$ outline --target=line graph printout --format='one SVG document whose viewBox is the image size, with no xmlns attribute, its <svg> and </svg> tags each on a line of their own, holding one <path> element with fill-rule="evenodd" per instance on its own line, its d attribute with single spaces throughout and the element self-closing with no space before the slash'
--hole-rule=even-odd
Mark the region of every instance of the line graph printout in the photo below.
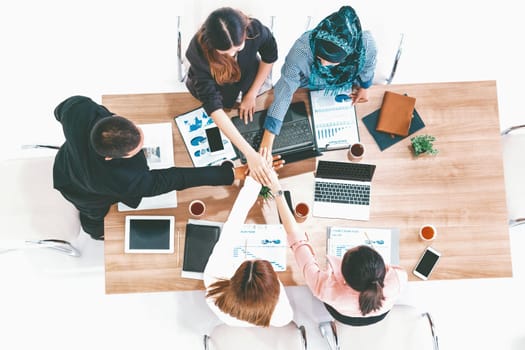
<svg viewBox="0 0 525 350">
<path fill-rule="evenodd" d="M 366 228 L 344 227 L 329 227 L 327 234 L 327 255 L 339 257 L 343 257 L 347 250 L 360 245 L 368 245 L 375 249 L 383 258 L 385 264 L 397 264 L 399 261 L 399 230 L 392 228 Z"/>
<path fill-rule="evenodd" d="M 240 265 L 244 260 L 258 259 L 268 260 L 272 265 L 275 271 L 279 272 L 286 270 L 286 260 L 287 246 L 286 235 L 284 228 L 281 224 L 244 224 L 239 235 L 238 244 L 234 245 L 232 253 L 235 261 L 236 266 Z"/>
<path fill-rule="evenodd" d="M 354 143 L 359 141 L 359 135 L 355 108 L 348 94 L 339 94 L 335 96 L 329 93 L 327 95 L 323 89 L 316 91 L 310 91 L 311 104 L 312 108 L 312 116 L 317 144 L 320 150 L 329 150 L 345 148 Z"/>
</svg>

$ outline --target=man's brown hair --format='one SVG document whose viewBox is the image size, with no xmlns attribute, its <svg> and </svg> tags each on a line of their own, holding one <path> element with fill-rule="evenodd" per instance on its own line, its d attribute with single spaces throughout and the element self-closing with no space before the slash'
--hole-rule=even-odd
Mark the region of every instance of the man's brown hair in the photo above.
<svg viewBox="0 0 525 350">
<path fill-rule="evenodd" d="M 137 148 L 141 141 L 141 135 L 136 125 L 128 119 L 118 116 L 114 116 L 101 119 L 94 126 L 90 134 L 91 145 L 98 154 L 104 157 L 109 157 L 115 159 L 125 157 L 132 151 Z"/>
</svg>

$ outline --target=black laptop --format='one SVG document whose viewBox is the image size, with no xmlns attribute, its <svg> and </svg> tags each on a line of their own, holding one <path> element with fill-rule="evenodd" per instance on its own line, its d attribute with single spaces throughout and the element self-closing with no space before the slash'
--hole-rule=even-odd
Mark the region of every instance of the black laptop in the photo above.
<svg viewBox="0 0 525 350">
<path fill-rule="evenodd" d="M 273 154 L 280 154 L 286 163 L 297 161 L 321 155 L 317 148 L 313 132 L 311 123 L 306 110 L 306 105 L 302 100 L 291 104 L 284 118 L 280 134 L 275 137 L 273 145 Z M 237 116 L 232 118 L 232 122 L 237 128 L 241 134 L 254 149 L 258 150 L 261 142 L 264 130 L 264 122 L 267 114 L 267 110 L 263 110 L 254 113 L 252 122 L 245 123 L 241 118 Z M 247 162 L 245 156 L 235 147 L 236 153 L 243 163 Z"/>
</svg>

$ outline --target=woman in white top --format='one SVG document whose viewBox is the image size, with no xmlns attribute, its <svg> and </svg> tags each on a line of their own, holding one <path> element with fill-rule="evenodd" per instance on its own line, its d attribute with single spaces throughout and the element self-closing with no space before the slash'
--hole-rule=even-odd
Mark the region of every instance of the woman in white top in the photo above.
<svg viewBox="0 0 525 350">
<path fill-rule="evenodd" d="M 248 213 L 255 201 L 261 189 L 261 185 L 248 175 L 223 228 L 220 237 L 209 259 L 204 272 L 204 282 L 206 289 L 206 301 L 221 321 L 232 326 L 284 326 L 293 320 L 293 312 L 284 288 L 272 266 L 268 261 L 258 259 L 245 261 L 239 266 L 235 266 L 232 255 L 234 244 Z"/>
</svg>

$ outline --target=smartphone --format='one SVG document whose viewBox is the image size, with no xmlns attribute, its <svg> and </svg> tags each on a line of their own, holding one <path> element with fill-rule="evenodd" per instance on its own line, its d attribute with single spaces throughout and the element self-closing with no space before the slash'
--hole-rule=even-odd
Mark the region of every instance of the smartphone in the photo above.
<svg viewBox="0 0 525 350">
<path fill-rule="evenodd" d="M 205 130 L 210 152 L 213 153 L 224 151 L 224 147 L 221 135 L 220 129 L 217 127 L 206 128 Z"/>
<path fill-rule="evenodd" d="M 441 256 L 441 253 L 437 251 L 431 247 L 427 247 L 424 252 L 420 258 L 413 271 L 414 275 L 424 280 L 427 280 L 435 267 Z"/>
</svg>

